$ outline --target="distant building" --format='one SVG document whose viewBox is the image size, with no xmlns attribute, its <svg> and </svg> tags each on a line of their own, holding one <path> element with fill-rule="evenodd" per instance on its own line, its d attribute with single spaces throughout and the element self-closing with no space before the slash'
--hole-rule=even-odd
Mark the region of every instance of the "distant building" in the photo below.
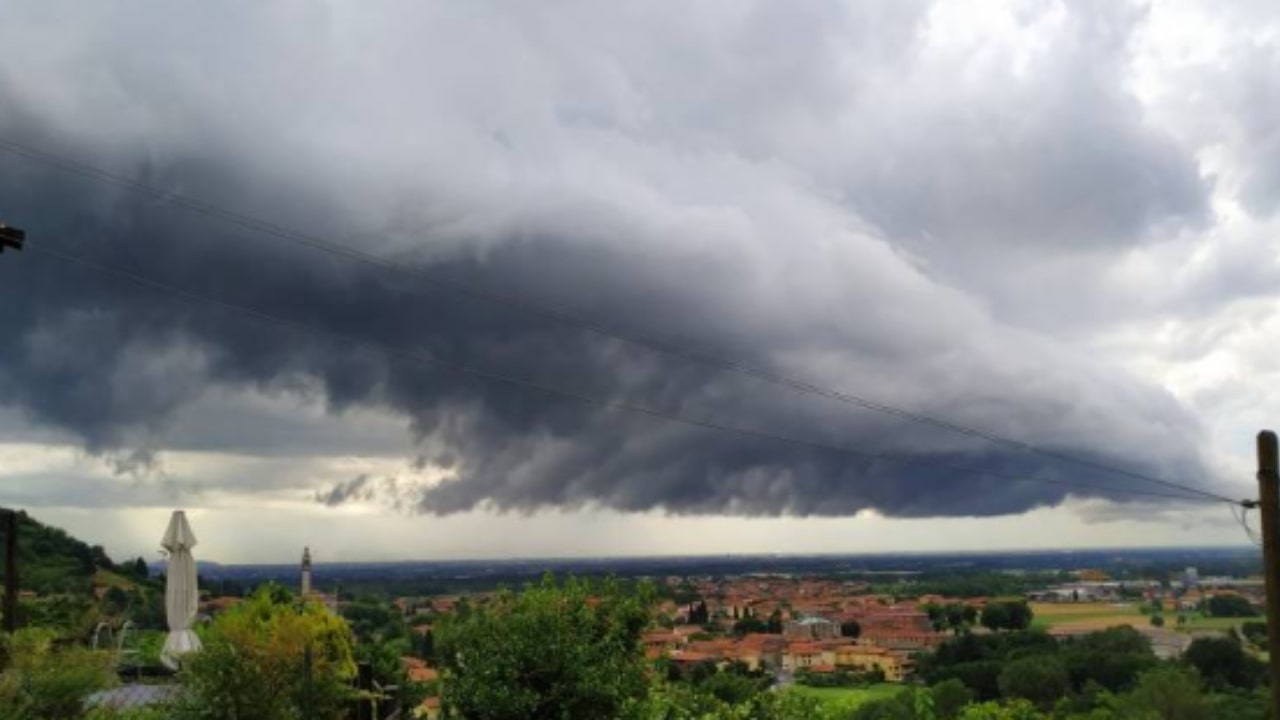
<svg viewBox="0 0 1280 720">
<path fill-rule="evenodd" d="M 783 634 L 787 639 L 796 640 L 817 640 L 837 638 L 840 636 L 840 626 L 832 621 L 819 617 L 808 617 L 798 620 L 789 621 L 784 624 Z"/>
<path fill-rule="evenodd" d="M 892 650 L 913 651 L 936 648 L 945 642 L 950 637 L 947 633 L 931 631 L 907 631 L 872 629 L 861 634 L 858 640 L 859 644 L 879 647 Z"/>
<path fill-rule="evenodd" d="M 311 595 L 312 591 L 312 562 L 309 547 L 306 547 L 302 556 L 301 571 L 300 592 L 301 596 L 305 597 Z"/>
<path fill-rule="evenodd" d="M 837 666 L 863 672 L 879 669 L 883 672 L 887 681 L 894 682 L 903 682 L 914 672 L 914 663 L 906 653 L 875 646 L 855 645 L 846 645 L 835 649 L 835 660 Z"/>
<path fill-rule="evenodd" d="M 313 583 L 313 577 L 312 558 L 308 547 L 305 547 L 300 568 L 300 598 L 320 603 L 332 612 L 337 612 L 339 603 L 337 595 L 328 595 L 316 590 Z"/>
<path fill-rule="evenodd" d="M 1116 600 L 1120 597 L 1121 584 L 1114 582 L 1083 582 L 1074 584 L 1051 588 L 1044 590 L 1027 593 L 1027 598 L 1032 601 L 1039 602 L 1094 602 Z"/>
<path fill-rule="evenodd" d="M 1199 582 L 1198 571 L 1196 567 L 1187 567 L 1184 572 L 1184 586 L 1189 589 L 1197 586 Z"/>
<path fill-rule="evenodd" d="M 781 666 L 783 670 L 793 672 L 797 670 L 806 669 L 821 665 L 833 665 L 835 661 L 835 653 L 834 648 L 825 648 L 818 643 L 806 642 L 793 642 L 788 644 L 781 658 Z"/>
</svg>

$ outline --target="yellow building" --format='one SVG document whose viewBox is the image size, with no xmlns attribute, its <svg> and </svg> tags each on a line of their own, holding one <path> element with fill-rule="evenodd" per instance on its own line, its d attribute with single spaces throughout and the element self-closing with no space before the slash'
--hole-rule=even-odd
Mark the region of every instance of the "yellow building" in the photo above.
<svg viewBox="0 0 1280 720">
<path fill-rule="evenodd" d="M 903 682 L 914 670 L 914 662 L 903 653 L 880 647 L 864 645 L 848 645 L 835 648 L 835 666 L 865 672 L 871 671 L 877 668 L 884 672 L 886 680 L 892 682 Z"/>
</svg>

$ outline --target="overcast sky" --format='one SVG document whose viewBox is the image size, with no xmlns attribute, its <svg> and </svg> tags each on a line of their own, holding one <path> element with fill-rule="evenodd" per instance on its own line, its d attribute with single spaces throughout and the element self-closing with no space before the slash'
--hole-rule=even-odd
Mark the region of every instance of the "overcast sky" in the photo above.
<svg viewBox="0 0 1280 720">
<path fill-rule="evenodd" d="M 150 289 L 38 251 L 0 256 L 0 504 L 20 506 L 120 555 L 154 554 L 170 509 L 187 508 L 206 558 L 231 562 L 292 560 L 308 544 L 319 560 L 743 552 L 822 552 L 1247 543 L 1228 507 L 1136 493 L 1172 493 L 1134 473 L 1241 499 L 1253 495 L 1253 433 L 1280 418 L 1280 174 L 1280 12 L 1272 2 L 1061 2 L 489 2 L 153 4 L 39 1 L 0 6 L 0 220 L 28 229 L 29 242 L 321 330 L 307 333 Z M 527 311 L 553 307 L 607 326 L 1089 461 L 1068 463 L 695 364 Z M 301 233 L 421 271 L 396 274 L 305 246 Z M 580 401 L 585 398 L 814 444 L 773 442 Z M 156 188 L 145 194 L 35 157 L 20 145 Z M 421 362 L 426 355 L 575 396 L 577 400 Z M 513 307 L 450 291 L 459 285 L 519 299 Z M 229 210 L 296 233 L 264 232 L 225 219 Z"/>
</svg>

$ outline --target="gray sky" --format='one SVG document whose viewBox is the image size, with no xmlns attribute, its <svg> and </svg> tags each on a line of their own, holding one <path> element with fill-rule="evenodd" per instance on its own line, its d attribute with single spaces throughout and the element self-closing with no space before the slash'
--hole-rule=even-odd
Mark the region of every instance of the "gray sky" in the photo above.
<svg viewBox="0 0 1280 720">
<path fill-rule="evenodd" d="M 1240 498 L 1252 494 L 1252 435 L 1280 413 L 1280 376 L 1266 342 L 1280 335 L 1280 13 L 1268 2 L 879 2 L 733 3 L 274 3 L 191 7 L 17 1 L 0 8 L 0 137 L 136 179 L 169 193 L 148 197 L 0 151 L 0 214 L 42 244 L 402 352 L 424 353 L 614 403 L 909 459 L 902 463 L 713 432 L 546 395 L 259 323 L 32 253 L 0 257 L 0 504 L 18 504 L 122 555 L 153 552 L 169 508 L 188 508 L 207 557 L 230 561 L 289 560 L 306 544 L 328 559 L 1011 548 L 1245 542 L 1227 509 L 1118 493 L 1162 488 L 785 390 L 434 288 L 423 279 L 380 272 L 191 211 L 172 197 L 194 198 L 447 277 L 779 373 L 1098 462 Z"/>
</svg>

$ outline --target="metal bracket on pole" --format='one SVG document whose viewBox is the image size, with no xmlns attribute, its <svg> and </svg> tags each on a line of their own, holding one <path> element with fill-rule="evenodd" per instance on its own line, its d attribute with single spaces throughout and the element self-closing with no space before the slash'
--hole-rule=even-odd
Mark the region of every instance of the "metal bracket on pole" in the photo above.
<svg viewBox="0 0 1280 720">
<path fill-rule="evenodd" d="M 15 227 L 8 226 L 0 221 L 0 253 L 3 253 L 5 249 L 11 249 L 15 251 L 21 251 L 25 243 L 26 235 L 25 231 Z"/>
</svg>

